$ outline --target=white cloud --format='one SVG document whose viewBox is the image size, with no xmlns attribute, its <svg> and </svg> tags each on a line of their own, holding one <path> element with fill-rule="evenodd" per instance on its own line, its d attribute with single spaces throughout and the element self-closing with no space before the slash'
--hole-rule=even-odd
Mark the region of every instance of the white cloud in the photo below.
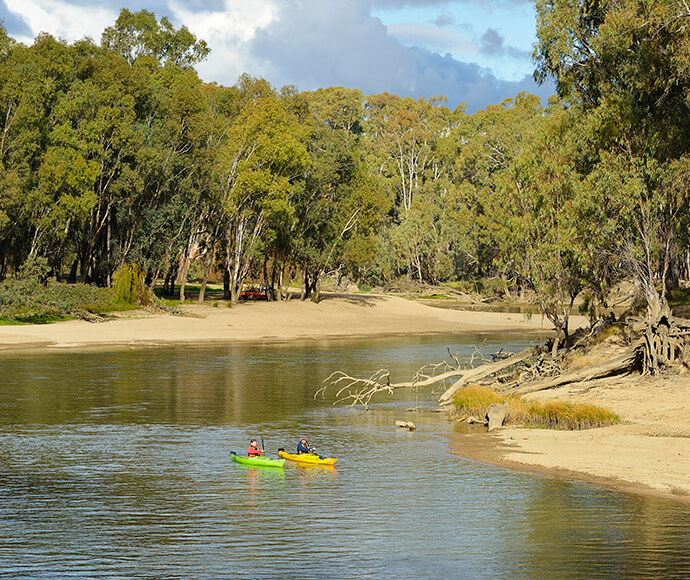
<svg viewBox="0 0 690 580">
<path fill-rule="evenodd" d="M 359 88 L 368 94 L 386 91 L 415 97 L 445 94 L 451 103 L 468 102 L 470 111 L 515 95 L 518 90 L 529 90 L 545 97 L 553 87 L 537 87 L 532 80 L 529 58 L 517 48 L 530 45 L 534 19 L 529 5 L 503 0 L 504 12 L 494 10 L 490 18 L 483 4 L 473 4 L 473 0 L 65 0 L 0 0 L 11 14 L 9 32 L 18 40 L 31 45 L 34 35 L 44 31 L 71 42 L 89 36 L 99 43 L 103 29 L 114 24 L 123 5 L 133 12 L 143 9 L 153 11 L 158 18 L 168 17 L 176 27 L 184 25 L 198 38 L 206 41 L 211 49 L 208 60 L 196 66 L 202 80 L 230 86 L 244 73 L 265 78 L 274 85 L 294 84 L 301 90 L 332 86 Z M 486 31 L 489 25 L 495 36 L 482 38 L 478 31 Z M 373 3 L 390 9 L 385 11 L 372 10 Z"/>
<path fill-rule="evenodd" d="M 5 0 L 5 4 L 8 10 L 25 21 L 35 36 L 41 32 L 46 32 L 69 41 L 78 40 L 88 36 L 99 43 L 101 34 L 105 27 L 113 25 L 118 13 L 108 9 L 90 5 L 87 10 L 82 6 L 75 5 L 57 0 Z M 27 44 L 31 44 L 35 38 L 19 37 L 18 40 Z"/>
<path fill-rule="evenodd" d="M 452 29 L 439 27 L 423 23 L 403 22 L 387 24 L 388 32 L 407 46 L 420 46 L 434 52 L 444 53 L 448 52 L 458 55 L 474 55 L 479 52 L 476 44 L 460 35 Z"/>
<path fill-rule="evenodd" d="M 239 76 L 246 72 L 255 76 L 265 75 L 268 68 L 268 64 L 255 58 L 250 54 L 249 43 L 253 39 L 257 29 L 270 25 L 278 16 L 278 9 L 275 3 L 269 0 L 253 0 L 249 3 L 239 0 L 224 0 L 222 10 L 212 10 L 202 11 L 189 9 L 183 2 L 171 2 L 170 7 L 177 21 L 184 24 L 198 38 L 205 40 L 211 49 L 211 53 L 206 61 L 196 66 L 201 77 L 228 85 L 234 84 Z"/>
</svg>

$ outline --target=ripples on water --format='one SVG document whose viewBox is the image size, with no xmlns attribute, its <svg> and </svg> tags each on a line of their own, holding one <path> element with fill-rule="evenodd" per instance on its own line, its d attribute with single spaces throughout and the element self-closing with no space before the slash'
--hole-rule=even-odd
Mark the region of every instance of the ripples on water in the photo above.
<svg viewBox="0 0 690 580">
<path fill-rule="evenodd" d="M 384 365 L 406 371 L 443 354 L 448 339 L 425 339 L 417 342 L 398 340 L 296 347 L 160 349 L 119 353 L 2 356 L 0 366 L 6 380 L 0 390 L 0 573 L 8 577 L 163 578 L 407 578 L 684 577 L 689 569 L 690 512 L 685 506 L 611 492 L 597 487 L 502 470 L 448 455 L 443 433 L 451 430 L 440 415 L 430 412 L 404 413 L 411 401 L 381 402 L 368 412 L 313 401 L 315 386 L 336 367 L 370 372 Z M 251 468 L 229 462 L 229 450 L 244 452 L 250 437 L 263 435 L 270 456 L 281 446 L 289 450 L 305 435 L 325 454 L 340 457 L 336 469 L 320 467 Z M 401 417 L 417 422 L 417 432 L 394 430 L 393 422 Z"/>
</svg>

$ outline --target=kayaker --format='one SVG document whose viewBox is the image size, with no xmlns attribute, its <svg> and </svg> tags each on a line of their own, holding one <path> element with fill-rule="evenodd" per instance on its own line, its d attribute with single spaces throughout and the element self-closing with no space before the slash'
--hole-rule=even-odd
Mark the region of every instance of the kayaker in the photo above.
<svg viewBox="0 0 690 580">
<path fill-rule="evenodd" d="M 248 456 L 251 457 L 257 457 L 261 456 L 264 452 L 264 450 L 259 448 L 256 439 L 252 439 L 248 448 Z"/>
<path fill-rule="evenodd" d="M 297 454 L 315 454 L 316 448 L 310 447 L 306 439 L 307 438 L 302 438 L 297 446 Z"/>
</svg>

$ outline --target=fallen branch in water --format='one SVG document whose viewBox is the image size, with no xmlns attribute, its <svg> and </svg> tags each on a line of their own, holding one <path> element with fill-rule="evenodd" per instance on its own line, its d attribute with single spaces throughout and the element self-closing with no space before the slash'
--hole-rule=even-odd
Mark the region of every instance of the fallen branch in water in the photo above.
<svg viewBox="0 0 690 580">
<path fill-rule="evenodd" d="M 352 405 L 360 404 L 366 408 L 374 395 L 381 392 L 392 394 L 395 389 L 416 389 L 463 378 L 467 376 L 484 376 L 492 373 L 490 367 L 498 364 L 499 370 L 511 365 L 502 360 L 498 363 L 486 364 L 478 367 L 474 367 L 477 361 L 489 361 L 476 346 L 474 351 L 463 364 L 458 355 L 448 352 L 455 365 L 446 361 L 425 365 L 416 371 L 411 381 L 391 382 L 389 369 L 380 369 L 367 378 L 354 377 L 342 371 L 335 371 L 323 381 L 325 385 L 316 391 L 314 397 L 324 397 L 327 390 L 336 388 L 334 404 L 348 402 Z"/>
</svg>

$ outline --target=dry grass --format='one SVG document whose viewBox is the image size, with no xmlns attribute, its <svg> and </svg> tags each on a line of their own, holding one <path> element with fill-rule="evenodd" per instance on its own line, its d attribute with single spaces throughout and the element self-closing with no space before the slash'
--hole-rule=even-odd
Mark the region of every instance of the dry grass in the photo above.
<svg viewBox="0 0 690 580">
<path fill-rule="evenodd" d="M 612 352 L 620 348 L 622 340 L 622 332 L 619 326 L 609 326 L 601 331 L 594 337 L 589 340 L 589 345 L 586 350 L 578 349 L 567 354 L 562 365 L 569 370 L 574 370 L 607 362 L 611 360 Z"/>
<path fill-rule="evenodd" d="M 456 407 L 456 412 L 466 415 L 472 415 L 482 417 L 486 414 L 486 410 L 488 406 L 494 403 L 503 403 L 505 398 L 494 390 L 490 388 L 478 385 L 468 385 L 458 391 L 454 399 L 454 403 Z"/>
<path fill-rule="evenodd" d="M 475 385 L 462 388 L 456 395 L 454 400 L 456 416 L 467 415 L 484 416 L 489 405 L 493 403 L 506 403 L 509 407 L 509 412 L 505 424 L 523 425 L 529 427 L 569 430 L 579 430 L 605 426 L 619 423 L 620 419 L 617 415 L 605 408 L 590 404 L 574 404 L 562 401 L 549 401 L 545 402 L 529 401 L 515 395 L 504 397 L 491 388 Z"/>
</svg>

